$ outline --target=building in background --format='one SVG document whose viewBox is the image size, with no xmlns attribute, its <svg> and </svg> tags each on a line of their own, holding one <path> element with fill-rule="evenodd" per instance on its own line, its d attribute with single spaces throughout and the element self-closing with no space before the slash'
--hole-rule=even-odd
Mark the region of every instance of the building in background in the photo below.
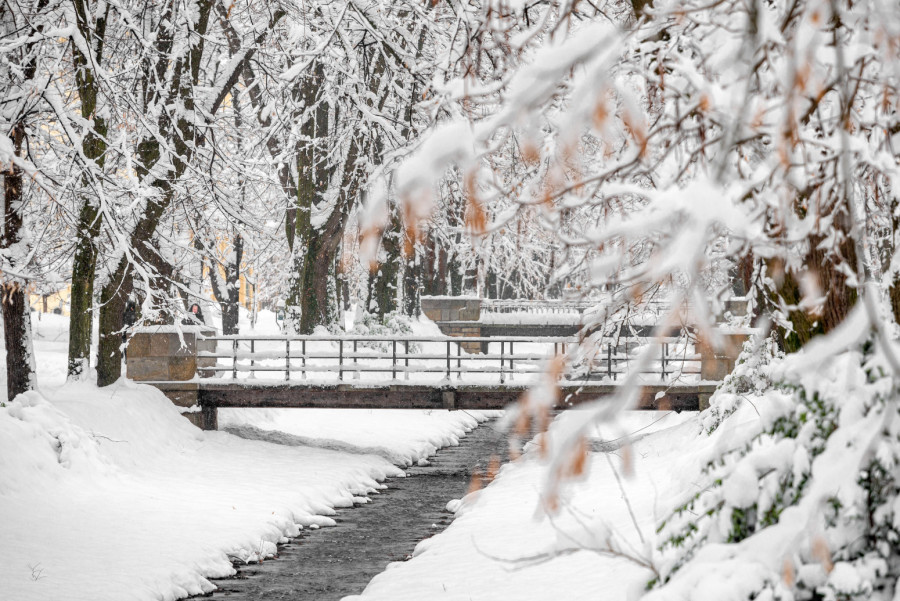
<svg viewBox="0 0 900 601">
<path fill-rule="evenodd" d="M 47 313 L 58 314 L 66 316 L 70 315 L 70 307 L 71 285 L 67 285 L 63 288 L 56 291 L 43 294 L 33 290 L 29 294 L 29 303 L 32 311 L 39 313 Z"/>
</svg>

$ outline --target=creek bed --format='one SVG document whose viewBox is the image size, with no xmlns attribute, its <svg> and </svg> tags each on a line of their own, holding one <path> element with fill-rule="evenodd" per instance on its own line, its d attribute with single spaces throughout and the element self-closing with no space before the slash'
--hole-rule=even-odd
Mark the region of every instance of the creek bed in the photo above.
<svg viewBox="0 0 900 601">
<path fill-rule="evenodd" d="M 495 421 L 487 421 L 460 440 L 459 446 L 445 448 L 429 459 L 430 465 L 407 468 L 407 478 L 392 478 L 384 482 L 389 487 L 370 497 L 370 503 L 336 511 L 336 527 L 303 530 L 299 536 L 279 548 L 279 558 L 252 565 L 239 565 L 237 576 L 214 581 L 220 589 L 213 593 L 212 598 L 232 601 L 291 600 L 337 601 L 345 596 L 360 593 L 374 576 L 385 570 L 388 563 L 408 559 L 417 543 L 440 532 L 450 524 L 454 516 L 445 510 L 447 501 L 465 496 L 474 472 L 485 473 L 492 456 L 505 460 L 508 455 L 507 435 L 496 430 Z"/>
</svg>

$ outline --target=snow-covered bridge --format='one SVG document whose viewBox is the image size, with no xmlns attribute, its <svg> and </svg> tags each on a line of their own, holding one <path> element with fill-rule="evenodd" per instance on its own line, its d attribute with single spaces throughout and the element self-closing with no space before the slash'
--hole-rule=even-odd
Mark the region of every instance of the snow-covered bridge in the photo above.
<svg viewBox="0 0 900 601">
<path fill-rule="evenodd" d="M 552 299 L 546 300 L 503 300 L 461 296 L 424 296 L 421 300 L 423 313 L 438 325 L 443 333 L 452 336 L 466 335 L 480 337 L 559 337 L 574 336 L 593 321 L 589 311 L 597 307 L 597 302 Z M 651 302 L 644 305 L 640 313 L 630 316 L 628 327 L 634 335 L 642 336 L 650 334 L 658 323 L 660 314 L 665 312 L 665 305 Z"/>
<path fill-rule="evenodd" d="M 575 338 L 358 336 L 220 336 L 186 327 L 165 326 L 136 333 L 130 342 L 127 360 L 129 378 L 155 384 L 180 406 L 193 407 L 195 421 L 204 428 L 215 428 L 217 407 L 304 407 L 446 409 L 500 409 L 515 401 L 538 383 L 553 384 L 544 388 L 557 395 L 556 405 L 566 407 L 616 392 L 626 374 L 636 375 L 642 387 L 641 408 L 695 409 L 703 405 L 728 367 L 728 359 L 710 354 L 683 339 L 668 338 L 652 342 L 644 337 L 597 341 L 588 352 Z M 562 374 L 549 383 L 549 372 Z M 475 346 L 480 352 L 466 352 Z"/>
</svg>

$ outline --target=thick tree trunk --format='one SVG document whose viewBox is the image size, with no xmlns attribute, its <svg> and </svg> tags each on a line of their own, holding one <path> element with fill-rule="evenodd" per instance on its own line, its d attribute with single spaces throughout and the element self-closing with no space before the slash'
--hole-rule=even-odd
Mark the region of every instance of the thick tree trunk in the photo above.
<svg viewBox="0 0 900 601">
<path fill-rule="evenodd" d="M 321 232 L 317 232 L 309 238 L 306 248 L 305 268 L 302 275 L 301 311 L 299 330 L 300 334 L 311 334 L 318 325 L 326 325 L 337 321 L 337 306 L 329 288 L 334 276 L 333 268 L 335 255 L 342 235 L 342 227 L 336 233 L 331 229 Z"/>
<path fill-rule="evenodd" d="M 317 318 L 303 315 L 308 310 L 318 313 L 318 300 L 309 296 L 311 292 L 308 287 L 312 282 L 316 268 L 310 262 L 326 260 L 318 255 L 319 243 L 311 221 L 311 214 L 320 201 L 330 182 L 332 171 L 326 163 L 324 153 L 317 146 L 316 139 L 327 135 L 329 126 L 328 107 L 323 99 L 316 105 L 319 83 L 324 77 L 324 68 L 317 63 L 312 75 L 305 78 L 301 84 L 299 94 L 305 106 L 316 106 L 311 116 L 301 124 L 300 132 L 305 141 L 297 147 L 296 197 L 286 216 L 293 229 L 289 240 L 291 244 L 292 264 L 285 310 L 285 329 L 294 333 L 310 333 Z M 327 302 L 323 296 L 322 301 Z"/>
<path fill-rule="evenodd" d="M 391 218 L 389 228 L 385 230 L 381 241 L 383 254 L 379 256 L 379 264 L 377 270 L 371 275 L 371 295 L 368 311 L 382 318 L 387 314 L 396 311 L 398 307 L 398 278 L 400 271 L 402 257 L 401 246 L 401 238 L 403 234 L 402 223 L 398 211 L 394 210 L 391 214 Z"/>
<path fill-rule="evenodd" d="M 133 281 L 131 277 L 131 265 L 124 258 L 109 281 L 101 290 L 100 300 L 99 333 L 97 375 L 98 386 L 106 386 L 114 383 L 121 377 L 122 347 L 121 333 L 124 326 L 124 316 L 125 304 L 133 289 Z"/>
<path fill-rule="evenodd" d="M 36 383 L 29 307 L 26 298 L 26 288 L 24 284 L 8 281 L 3 283 L 2 298 L 3 308 L 4 336 L 7 353 L 6 357 L 7 379 L 7 399 L 11 400 L 21 393 L 34 389 Z"/>
<path fill-rule="evenodd" d="M 782 348 L 787 352 L 796 352 L 814 337 L 832 331 L 844 320 L 857 301 L 859 291 L 848 285 L 848 277 L 840 268 L 841 264 L 856 266 L 856 254 L 852 239 L 846 234 L 838 249 L 841 258 L 827 254 L 826 250 L 818 248 L 823 239 L 819 236 L 811 236 L 809 240 L 810 250 L 805 257 L 804 265 L 815 269 L 814 274 L 818 279 L 818 284 L 824 300 L 820 313 L 815 314 L 805 310 L 792 310 L 787 314 L 792 329 L 778 328 L 777 332 Z M 785 272 L 777 289 L 777 296 L 788 306 L 797 306 L 804 299 L 797 273 Z M 780 267 L 770 260 L 770 271 L 781 272 Z"/>
<path fill-rule="evenodd" d="M 133 267 L 129 259 L 124 254 L 100 292 L 100 308 L 97 380 L 99 387 L 113 384 L 121 375 L 122 349 L 121 335 L 124 327 L 124 315 L 125 305 L 134 290 L 134 284 L 132 276 Z M 153 184 L 159 192 L 159 197 L 150 199 L 130 238 L 130 246 L 139 256 L 143 257 L 142 249 L 146 252 L 145 243 L 151 240 L 164 212 L 172 202 L 173 192 L 165 180 L 158 180 Z"/>
<path fill-rule="evenodd" d="M 70 379 L 78 379 L 89 372 L 92 329 L 94 284 L 97 253 L 95 242 L 98 233 L 100 221 L 95 209 L 85 202 L 80 213 L 77 239 L 73 261 L 70 302 L 70 319 L 67 374 Z"/>
<path fill-rule="evenodd" d="M 101 230 L 101 218 L 97 199 L 90 195 L 85 195 L 79 213 L 72 273 L 70 303 L 70 325 L 67 374 L 70 379 L 79 379 L 89 372 L 92 329 L 94 284 L 97 255 L 96 241 Z M 105 15 L 92 23 L 90 15 L 91 11 L 83 0 L 77 0 L 73 3 L 79 32 L 83 38 L 93 44 L 91 61 L 82 53 L 80 45 L 72 43 L 73 61 L 76 67 L 75 76 L 81 104 L 81 116 L 93 124 L 93 128 L 86 132 L 82 142 L 82 150 L 86 159 L 94 162 L 97 168 L 104 169 L 107 144 L 105 139 L 108 132 L 106 120 L 97 113 L 98 86 L 93 71 L 94 65 L 101 65 L 107 20 Z M 86 177 L 83 182 L 86 188 L 92 183 Z"/>
<path fill-rule="evenodd" d="M 2 285 L 2 308 L 6 354 L 7 380 L 7 399 L 12 400 L 18 395 L 35 388 L 35 367 L 33 354 L 29 307 L 26 297 L 26 281 L 13 273 L 28 266 L 17 264 L 17 257 L 7 254 L 4 258 L 4 279 Z M 12 163 L 4 175 L 4 208 L 2 236 L 0 246 L 5 253 L 16 252 L 13 247 L 20 243 L 23 223 L 21 211 L 23 202 L 23 185 L 22 170 Z M 13 129 L 12 136 L 17 156 L 21 154 L 25 135 L 23 123 L 19 122 Z"/>
</svg>

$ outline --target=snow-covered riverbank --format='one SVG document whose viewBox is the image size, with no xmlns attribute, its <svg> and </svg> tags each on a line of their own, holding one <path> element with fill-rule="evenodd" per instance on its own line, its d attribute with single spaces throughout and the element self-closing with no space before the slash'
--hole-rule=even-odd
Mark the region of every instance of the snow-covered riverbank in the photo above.
<svg viewBox="0 0 900 601">
<path fill-rule="evenodd" d="M 615 427 L 607 426 L 594 433 L 594 448 L 610 451 L 590 453 L 588 477 L 570 488 L 557 515 L 549 516 L 543 511 L 541 497 L 548 467 L 533 449 L 518 461 L 504 466 L 495 480 L 484 489 L 464 499 L 451 526 L 442 533 L 419 544 L 412 560 L 394 564 L 373 579 L 362 595 L 347 600 L 369 601 L 438 599 L 455 600 L 522 599 L 547 601 L 600 599 L 621 600 L 636 598 L 654 574 L 634 561 L 639 556 L 650 557 L 647 546 L 675 485 L 695 454 L 683 452 L 687 443 L 696 440 L 699 426 L 695 413 L 627 412 Z M 566 421 L 580 419 L 577 409 L 561 415 L 552 425 L 550 435 Z M 618 556 L 598 551 L 607 547 L 607 539 L 633 557 Z M 625 434 L 637 441 L 629 449 L 619 448 Z M 632 463 L 632 476 L 627 478 L 622 459 Z"/>
<path fill-rule="evenodd" d="M 327 526 L 334 508 L 362 502 L 381 487 L 379 479 L 403 476 L 402 466 L 432 454 L 439 446 L 452 445 L 485 416 L 478 413 L 444 412 L 301 411 L 306 417 L 273 411 L 229 411 L 224 421 L 230 427 L 258 431 L 277 429 L 302 438 L 302 447 L 241 438 L 225 432 L 203 432 L 191 425 L 163 395 L 151 387 L 126 382 L 102 390 L 87 384 L 64 384 L 66 339 L 61 316 L 46 316 L 36 324 L 36 352 L 41 389 L 0 407 L 0 554 L 0 581 L 4 599 L 19 601 L 53 599 L 81 600 L 172 599 L 213 589 L 207 578 L 232 574 L 232 558 L 250 559 L 275 552 L 277 542 L 305 527 Z"/>
<path fill-rule="evenodd" d="M 4 559 L 0 567 L 5 599 L 172 599 L 213 589 L 207 578 L 231 574 L 231 559 L 272 554 L 278 541 L 297 532 L 297 528 L 331 524 L 332 509 L 363 501 L 380 487 L 378 480 L 404 475 L 402 470 L 379 455 L 342 452 L 308 446 L 287 446 L 239 438 L 225 432 L 202 432 L 190 424 L 162 394 L 151 388 L 126 383 L 101 390 L 89 385 L 69 385 L 46 394 L 32 393 L 0 409 L 0 545 Z M 386 428 L 382 447 L 391 448 L 390 437 L 409 453 L 423 457 L 434 450 L 433 441 L 452 443 L 478 421 L 466 413 L 432 412 L 428 417 L 414 413 L 392 415 L 396 429 Z M 318 416 L 319 424 L 339 425 L 347 438 L 372 430 L 363 413 L 333 412 L 332 416 Z"/>
</svg>

